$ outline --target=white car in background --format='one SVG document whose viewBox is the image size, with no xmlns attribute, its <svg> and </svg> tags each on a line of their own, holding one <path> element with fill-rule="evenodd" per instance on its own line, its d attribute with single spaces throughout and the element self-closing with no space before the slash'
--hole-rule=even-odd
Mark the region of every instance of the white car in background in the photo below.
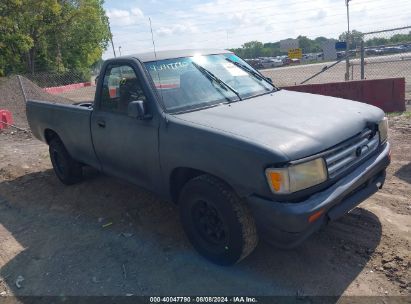
<svg viewBox="0 0 411 304">
<path fill-rule="evenodd" d="M 263 68 L 271 68 L 280 67 L 284 65 L 283 61 L 279 59 L 273 58 L 263 58 L 260 62 Z"/>
</svg>

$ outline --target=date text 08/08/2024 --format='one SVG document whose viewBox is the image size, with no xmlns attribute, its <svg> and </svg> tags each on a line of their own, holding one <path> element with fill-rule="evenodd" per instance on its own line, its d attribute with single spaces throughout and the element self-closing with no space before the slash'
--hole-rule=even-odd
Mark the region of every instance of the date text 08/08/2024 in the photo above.
<svg viewBox="0 0 411 304">
<path fill-rule="evenodd" d="M 237 296 L 229 297 L 224 297 L 226 296 L 220 297 L 205 296 L 203 297 L 199 296 L 195 297 L 183 296 L 181 297 L 175 296 L 173 297 L 150 297 L 150 303 L 258 303 L 258 300 L 254 297 Z"/>
</svg>

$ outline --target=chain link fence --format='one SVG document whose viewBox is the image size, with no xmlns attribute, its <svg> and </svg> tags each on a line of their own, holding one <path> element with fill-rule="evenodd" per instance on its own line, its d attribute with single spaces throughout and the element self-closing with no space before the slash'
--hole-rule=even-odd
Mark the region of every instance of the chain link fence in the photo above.
<svg viewBox="0 0 411 304">
<path fill-rule="evenodd" d="M 388 30 L 365 33 L 363 35 L 363 40 L 360 47 L 361 58 L 360 62 L 353 62 L 356 66 L 354 77 L 356 79 L 376 79 L 385 78 L 404 77 L 406 84 L 405 90 L 406 96 L 406 100 L 411 100 L 411 26 Z"/>
<path fill-rule="evenodd" d="M 26 74 L 18 77 L 22 80 L 22 89 L 25 94 L 27 99 L 38 99 L 38 90 L 47 94 L 41 94 L 42 100 L 56 102 L 68 103 L 70 104 L 84 102 L 91 102 L 94 100 L 96 75 L 92 75 L 79 71 L 74 70 L 62 73 L 42 71 L 31 74 Z"/>
<path fill-rule="evenodd" d="M 411 26 L 405 27 L 365 33 L 360 35 L 350 36 L 350 43 L 351 47 L 348 54 L 349 58 L 349 80 L 395 78 L 404 77 L 406 82 L 406 99 L 411 101 Z M 316 59 L 309 62 L 303 60 L 295 62 L 293 65 L 260 70 L 265 76 L 270 77 L 277 86 L 290 86 L 302 84 L 313 84 L 345 81 L 345 75 L 347 67 L 345 57 L 345 50 L 337 53 L 338 60 L 326 62 L 322 61 L 319 53 Z"/>
</svg>

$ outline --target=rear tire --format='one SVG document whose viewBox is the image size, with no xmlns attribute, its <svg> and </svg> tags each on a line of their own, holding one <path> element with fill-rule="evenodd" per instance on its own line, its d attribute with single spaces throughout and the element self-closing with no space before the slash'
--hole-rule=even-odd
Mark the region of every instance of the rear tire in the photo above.
<svg viewBox="0 0 411 304">
<path fill-rule="evenodd" d="M 254 249 L 258 242 L 258 238 L 253 216 L 247 206 L 228 186 L 218 179 L 209 175 L 201 175 L 189 181 L 184 187 L 181 194 L 179 203 L 181 220 L 185 231 L 194 248 L 202 255 L 214 263 L 221 265 L 232 265 L 238 262 L 250 254 Z"/>
<path fill-rule="evenodd" d="M 61 182 L 66 185 L 71 185 L 80 182 L 82 179 L 82 168 L 81 164 L 74 160 L 69 154 L 61 140 L 59 138 L 55 138 L 50 141 L 49 146 L 49 151 L 50 157 L 53 167 L 55 173 Z"/>
</svg>

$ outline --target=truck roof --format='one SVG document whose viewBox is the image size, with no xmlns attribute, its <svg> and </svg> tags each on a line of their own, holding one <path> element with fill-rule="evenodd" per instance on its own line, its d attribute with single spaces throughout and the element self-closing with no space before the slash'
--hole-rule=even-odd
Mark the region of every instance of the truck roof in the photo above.
<svg viewBox="0 0 411 304">
<path fill-rule="evenodd" d="M 126 56 L 118 57 L 121 58 L 136 58 L 142 62 L 148 62 L 152 61 L 169 59 L 176 58 L 185 57 L 189 57 L 197 55 L 209 55 L 227 53 L 233 53 L 227 50 L 221 49 L 185 49 L 183 50 L 175 50 L 157 51 L 155 56 L 154 51 L 150 52 L 140 53 Z"/>
</svg>

